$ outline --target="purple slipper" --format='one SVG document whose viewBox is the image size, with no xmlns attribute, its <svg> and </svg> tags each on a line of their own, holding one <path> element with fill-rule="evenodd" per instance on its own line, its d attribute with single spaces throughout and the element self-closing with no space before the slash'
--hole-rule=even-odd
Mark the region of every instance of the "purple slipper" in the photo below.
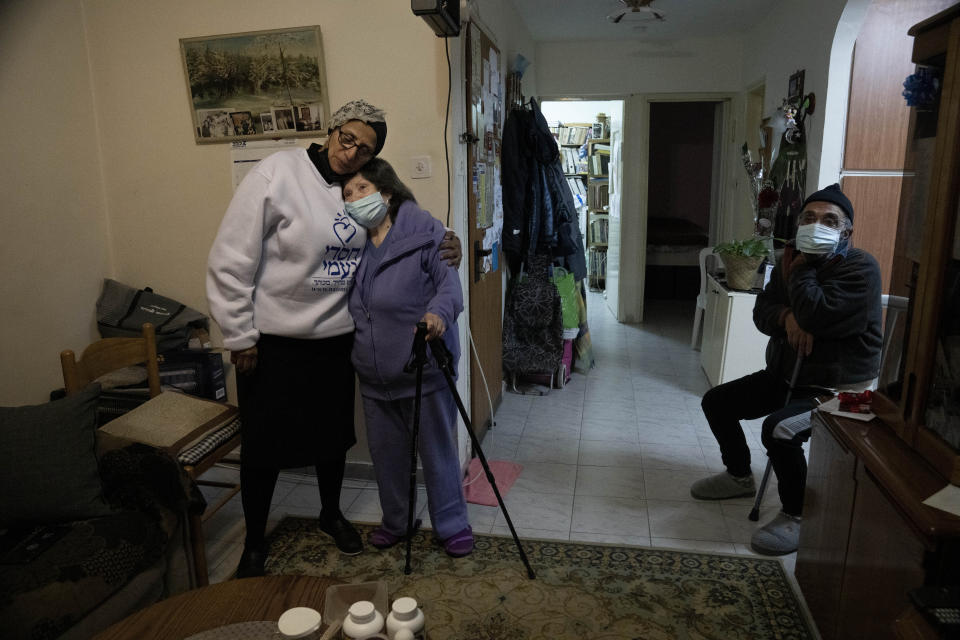
<svg viewBox="0 0 960 640">
<path fill-rule="evenodd" d="M 373 546 L 379 549 L 389 549 L 405 539 L 405 536 L 401 536 L 393 534 L 388 531 L 381 526 L 373 530 L 368 537 L 368 542 Z M 414 521 L 414 531 L 418 530 L 422 523 L 420 519 Z"/>
<path fill-rule="evenodd" d="M 470 554 L 474 547 L 474 538 L 472 532 L 472 528 L 468 525 L 467 527 L 443 541 L 444 548 L 447 554 L 452 557 L 462 557 Z"/>
</svg>

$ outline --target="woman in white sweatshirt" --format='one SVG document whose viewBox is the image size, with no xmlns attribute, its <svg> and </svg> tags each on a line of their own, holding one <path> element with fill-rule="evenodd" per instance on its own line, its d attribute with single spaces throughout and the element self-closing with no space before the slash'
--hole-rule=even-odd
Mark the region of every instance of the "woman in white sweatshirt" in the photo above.
<svg viewBox="0 0 960 640">
<path fill-rule="evenodd" d="M 241 182 L 225 214 L 208 259 L 207 292 L 211 314 L 218 323 L 236 369 L 241 421 L 241 496 L 246 527 L 245 548 L 237 570 L 237 577 L 263 575 L 267 551 L 264 534 L 273 493 L 280 469 L 315 466 L 321 499 L 320 529 L 333 537 L 340 552 L 357 555 L 364 548 L 359 534 L 340 512 L 339 501 L 347 451 L 354 443 L 354 373 L 350 360 L 354 327 L 346 302 L 366 239 L 366 231 L 345 214 L 340 185 L 383 148 L 387 130 L 383 111 L 359 99 L 339 108 L 330 119 L 327 145 L 278 152 L 262 160 Z M 459 265 L 459 241 L 450 247 Z"/>
</svg>

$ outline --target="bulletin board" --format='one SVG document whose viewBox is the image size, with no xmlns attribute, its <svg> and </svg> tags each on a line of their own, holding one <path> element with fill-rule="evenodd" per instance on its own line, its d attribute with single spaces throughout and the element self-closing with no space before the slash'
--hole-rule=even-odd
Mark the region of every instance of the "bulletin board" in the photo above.
<svg viewBox="0 0 960 640">
<path fill-rule="evenodd" d="M 504 83 L 501 74 L 500 52 L 489 37 L 473 22 L 466 28 L 465 49 L 466 112 L 469 175 L 468 188 L 468 219 L 467 238 L 469 278 L 470 327 L 479 356 L 471 356 L 471 394 L 472 422 L 480 439 L 490 423 L 489 405 L 482 381 L 485 377 L 496 407 L 500 403 L 502 383 L 502 337 L 501 333 L 502 277 L 500 252 L 503 217 L 500 165 L 504 95 Z"/>
</svg>

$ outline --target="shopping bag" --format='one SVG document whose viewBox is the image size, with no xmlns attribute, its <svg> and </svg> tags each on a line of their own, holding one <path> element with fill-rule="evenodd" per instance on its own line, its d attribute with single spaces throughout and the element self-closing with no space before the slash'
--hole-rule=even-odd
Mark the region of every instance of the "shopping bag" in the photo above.
<svg viewBox="0 0 960 640">
<path fill-rule="evenodd" d="M 552 279 L 560 295 L 561 301 L 563 324 L 564 329 L 577 329 L 579 326 L 579 314 L 575 279 L 574 274 L 561 267 L 554 266 Z"/>
<path fill-rule="evenodd" d="M 138 289 L 111 279 L 105 279 L 103 290 L 96 304 L 98 328 L 102 337 L 140 337 L 143 323 L 148 322 L 154 324 L 158 351 L 186 348 L 193 331 L 199 329 L 208 330 L 209 320 L 207 316 L 177 301 L 157 294 L 150 288 Z"/>
</svg>

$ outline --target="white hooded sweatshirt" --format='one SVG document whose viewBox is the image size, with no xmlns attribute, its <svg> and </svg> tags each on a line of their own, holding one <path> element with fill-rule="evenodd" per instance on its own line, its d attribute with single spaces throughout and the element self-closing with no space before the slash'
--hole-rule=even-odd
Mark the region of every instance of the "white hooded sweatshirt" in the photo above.
<svg viewBox="0 0 960 640">
<path fill-rule="evenodd" d="M 297 338 L 312 339 L 341 335 L 353 331 L 354 325 L 347 307 L 347 298 L 366 239 L 366 231 L 345 214 L 340 184 L 326 183 L 303 148 L 275 153 L 261 161 L 241 182 L 226 212 L 209 255 L 206 284 L 210 312 L 222 330 L 225 348 L 240 351 L 255 345 L 261 333 Z"/>
</svg>

